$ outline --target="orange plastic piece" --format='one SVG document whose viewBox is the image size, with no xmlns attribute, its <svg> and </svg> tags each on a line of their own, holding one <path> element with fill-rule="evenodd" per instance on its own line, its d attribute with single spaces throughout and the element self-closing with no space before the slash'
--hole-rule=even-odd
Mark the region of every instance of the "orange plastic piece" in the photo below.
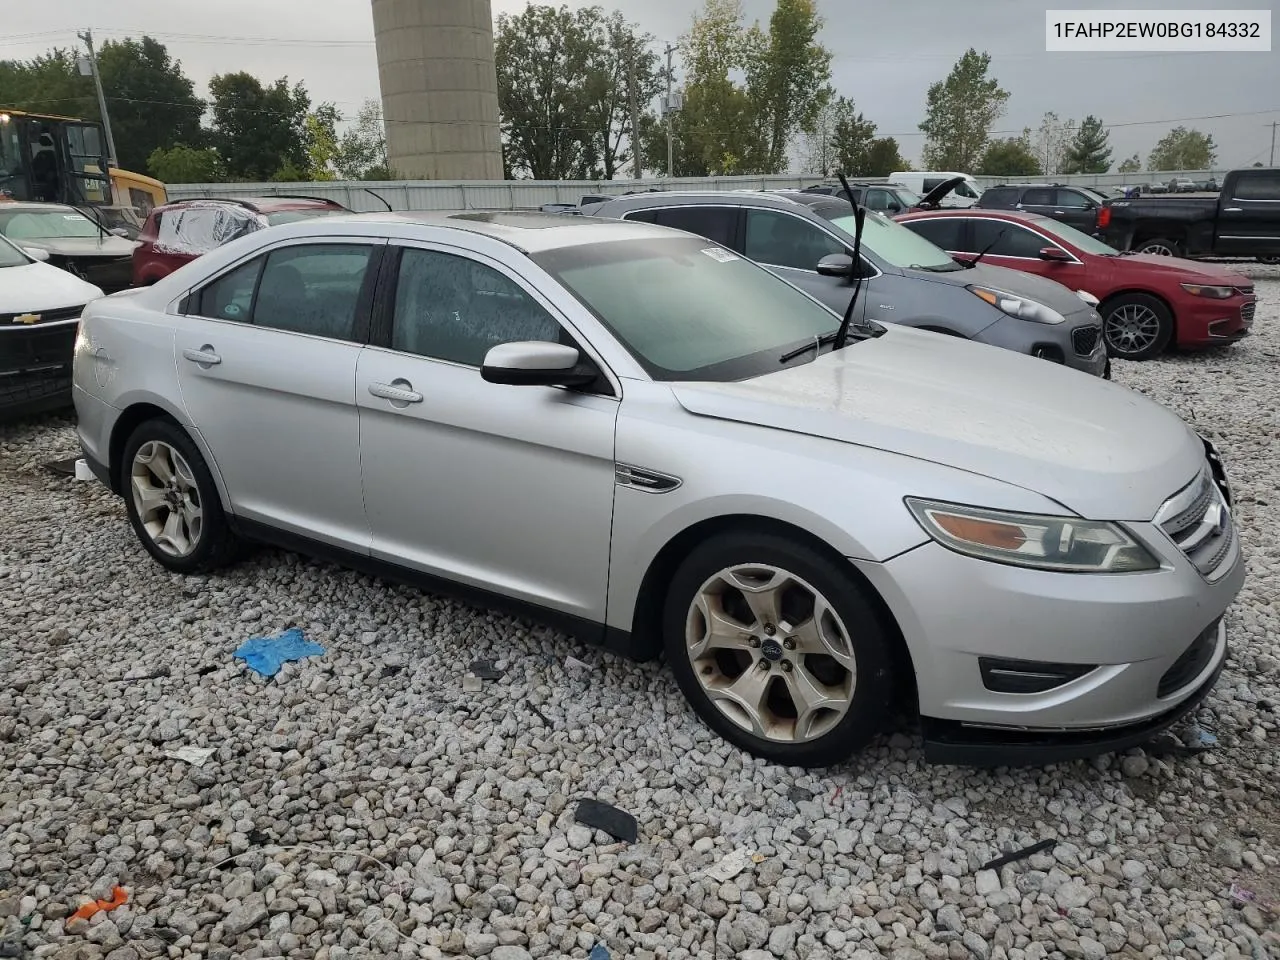
<svg viewBox="0 0 1280 960">
<path fill-rule="evenodd" d="M 83 905 L 67 920 L 87 919 L 101 911 L 109 911 L 127 903 L 129 898 L 126 890 L 118 885 L 113 888 L 111 900 L 100 900 Z"/>
</svg>

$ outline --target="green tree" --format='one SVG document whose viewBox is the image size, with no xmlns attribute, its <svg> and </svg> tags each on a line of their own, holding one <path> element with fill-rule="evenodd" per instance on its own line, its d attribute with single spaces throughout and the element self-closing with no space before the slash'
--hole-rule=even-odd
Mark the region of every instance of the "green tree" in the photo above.
<svg viewBox="0 0 1280 960">
<path fill-rule="evenodd" d="M 1068 151 L 1075 136 L 1075 122 L 1070 120 L 1064 121 L 1051 111 L 1044 115 L 1034 143 L 1034 150 L 1041 168 L 1040 172 L 1046 175 L 1052 175 L 1064 172 L 1063 168 Z"/>
<path fill-rule="evenodd" d="M 317 181 L 335 179 L 334 164 L 338 151 L 338 140 L 336 132 L 336 124 L 341 118 L 334 104 L 326 102 L 321 104 L 314 112 L 308 114 L 305 119 L 308 180 Z"/>
<path fill-rule="evenodd" d="M 583 92 L 585 98 L 586 154 L 592 173 L 611 180 L 625 170 L 629 175 L 634 141 L 642 144 L 641 161 L 648 167 L 665 167 L 665 145 L 659 154 L 648 154 L 644 148 L 644 124 L 635 136 L 631 130 L 629 75 L 634 60 L 635 96 L 642 115 L 649 113 L 648 106 L 664 87 L 663 71 L 657 53 L 650 48 L 654 38 L 642 32 L 616 11 L 607 15 L 597 6 L 578 11 L 587 37 L 589 56 Z"/>
<path fill-rule="evenodd" d="M 224 177 L 223 165 L 216 151 L 207 147 L 202 148 L 179 144 L 169 148 L 157 147 L 148 158 L 145 169 L 153 176 L 168 184 L 199 183 L 212 183 L 221 181 Z"/>
<path fill-rule="evenodd" d="M 200 126 L 206 102 L 195 95 L 193 82 L 184 74 L 181 63 L 170 56 L 165 45 L 146 35 L 141 40 L 107 41 L 98 53 L 99 69 L 110 116 L 118 163 L 123 169 L 143 171 L 155 149 L 182 144 L 201 146 L 205 141 L 205 132 Z"/>
<path fill-rule="evenodd" d="M 815 40 L 823 22 L 818 15 L 814 0 L 777 0 L 766 34 L 757 24 L 743 35 L 743 50 L 747 80 L 747 92 L 757 119 L 767 133 L 766 172 L 778 173 L 786 169 L 788 147 L 798 132 L 811 130 L 824 104 L 830 99 L 831 53 Z"/>
<path fill-rule="evenodd" d="M 1030 129 L 1025 129 L 1020 137 L 1000 139 L 989 142 L 977 167 L 977 172 L 983 175 L 999 177 L 1035 176 L 1044 174 L 1040 161 L 1032 147 Z"/>
<path fill-rule="evenodd" d="M 214 76 L 210 82 L 212 102 L 212 141 L 226 165 L 228 175 L 231 179 L 264 181 L 287 167 L 300 172 L 309 169 L 307 119 L 310 108 L 310 98 L 301 82 L 290 87 L 287 78 L 282 78 L 265 87 L 256 77 L 244 72 Z"/>
<path fill-rule="evenodd" d="M 78 74 L 75 52 L 68 49 L 57 48 L 27 61 L 0 60 L 0 105 L 33 112 L 58 114 L 92 120 L 100 120 L 100 113 L 91 80 Z"/>
<path fill-rule="evenodd" d="M 1136 153 L 1120 163 L 1117 169 L 1119 173 L 1132 173 L 1142 171 L 1142 164 L 1139 154 Z"/>
<path fill-rule="evenodd" d="M 1100 118 L 1089 115 L 1081 123 L 1066 153 L 1063 172 L 1070 174 L 1088 173 L 1093 174 L 1105 173 L 1110 169 L 1112 153 L 1112 149 L 1109 144 L 1109 134 Z"/>
<path fill-rule="evenodd" d="M 959 60 L 945 79 L 929 86 L 927 94 L 926 118 L 918 127 L 927 137 L 922 159 L 928 169 L 966 172 L 972 171 L 980 160 L 988 142 L 992 125 L 1004 112 L 1010 94 L 1001 88 L 997 80 L 988 76 L 991 56 L 970 48 Z"/>
<path fill-rule="evenodd" d="M 1147 169 L 1154 171 L 1205 170 L 1212 168 L 1216 160 L 1217 149 L 1212 137 L 1196 130 L 1178 126 L 1158 142 L 1148 157 Z"/>
<path fill-rule="evenodd" d="M 852 100 L 842 97 L 836 101 L 836 117 L 832 134 L 832 146 L 835 169 L 849 176 L 868 176 L 869 152 L 875 140 L 876 124 L 866 119 L 856 108 Z"/>
<path fill-rule="evenodd" d="M 866 158 L 865 176 L 874 177 L 886 177 L 897 171 L 911 170 L 910 164 L 901 156 L 900 147 L 896 139 L 892 137 L 883 137 L 873 140 L 867 149 Z"/>
<path fill-rule="evenodd" d="M 371 177 L 373 173 L 390 172 L 389 167 L 384 123 L 381 114 L 382 108 L 379 101 L 371 98 L 364 101 L 358 111 L 354 120 L 338 141 L 336 151 L 332 159 L 339 176 L 348 180 L 371 179 L 391 179 L 391 177 Z"/>
</svg>

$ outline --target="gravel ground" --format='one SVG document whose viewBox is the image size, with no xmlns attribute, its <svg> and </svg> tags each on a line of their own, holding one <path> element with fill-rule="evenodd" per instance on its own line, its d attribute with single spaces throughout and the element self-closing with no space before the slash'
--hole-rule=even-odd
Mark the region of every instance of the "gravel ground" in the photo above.
<svg viewBox="0 0 1280 960">
<path fill-rule="evenodd" d="M 1219 441 L 1237 490 L 1251 576 L 1229 617 L 1234 652 L 1222 681 L 1197 718 L 1219 745 L 1195 756 L 1144 753 L 1007 773 L 924 766 L 914 731 L 896 732 L 849 766 L 816 773 L 765 765 L 728 748 L 697 722 L 660 665 L 630 665 L 535 626 L 270 550 L 214 579 L 172 577 L 146 558 L 127 527 L 123 506 L 96 485 L 50 474 L 41 464 L 76 451 L 69 419 L 44 419 L 0 431 L 0 926 L 32 954 L 69 960 L 167 957 L 584 957 L 600 943 L 616 958 L 925 958 L 1280 957 L 1280 778 L 1276 771 L 1280 666 L 1276 599 L 1280 594 L 1280 418 L 1275 400 L 1280 343 L 1280 269 L 1252 266 L 1261 297 L 1255 338 L 1218 353 L 1117 365 L 1116 378 L 1170 405 Z M 327 650 L 264 681 L 231 657 L 245 638 L 297 625 Z M 640 841 L 627 846 L 572 822 L 580 797 L 610 801 L 638 817 Z M 67 916 L 88 899 L 108 897 L 118 882 L 130 892 L 128 905 L 83 921 Z M 1053 837 L 1057 847 L 999 871 L 978 869 L 1001 852 Z M 473 657 L 495 658 L 506 676 L 465 693 L 461 679 Z M 706 871 L 739 848 L 754 856 L 724 882 Z M 181 746 L 213 748 L 202 767 L 169 755 Z"/>
</svg>

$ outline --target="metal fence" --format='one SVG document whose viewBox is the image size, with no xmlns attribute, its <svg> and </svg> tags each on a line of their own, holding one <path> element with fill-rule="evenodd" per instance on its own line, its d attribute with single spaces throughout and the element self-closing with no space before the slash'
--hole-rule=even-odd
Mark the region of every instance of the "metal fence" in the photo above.
<svg viewBox="0 0 1280 960">
<path fill-rule="evenodd" d="M 640 189 L 728 191 L 797 188 L 820 182 L 823 178 L 812 175 L 722 177 L 595 181 L 409 181 L 375 182 L 346 181 L 191 184 L 173 184 L 166 186 L 170 199 L 277 196 L 290 194 L 330 198 L 357 212 L 378 212 L 387 209 L 380 197 L 394 210 L 535 209 L 547 203 L 577 203 L 585 194 L 616 195 Z M 1176 177 L 1205 181 L 1214 175 L 1220 180 L 1226 171 L 1170 171 L 1117 174 L 1060 175 L 1051 177 L 974 178 L 984 187 L 1005 183 L 1049 181 L 1086 186 L 1122 186 L 1166 182 Z M 885 182 L 885 178 L 858 178 L 864 182 Z"/>
</svg>

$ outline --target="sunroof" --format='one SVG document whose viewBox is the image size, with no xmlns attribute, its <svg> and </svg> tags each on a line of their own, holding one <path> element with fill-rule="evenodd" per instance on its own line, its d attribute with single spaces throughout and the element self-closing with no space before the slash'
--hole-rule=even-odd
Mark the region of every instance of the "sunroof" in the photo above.
<svg viewBox="0 0 1280 960">
<path fill-rule="evenodd" d="M 449 218 L 467 221 L 485 223 L 523 229 L 544 229 L 565 226 L 571 222 L 563 215 L 531 211 L 479 211 L 471 213 L 455 214 Z"/>
</svg>

